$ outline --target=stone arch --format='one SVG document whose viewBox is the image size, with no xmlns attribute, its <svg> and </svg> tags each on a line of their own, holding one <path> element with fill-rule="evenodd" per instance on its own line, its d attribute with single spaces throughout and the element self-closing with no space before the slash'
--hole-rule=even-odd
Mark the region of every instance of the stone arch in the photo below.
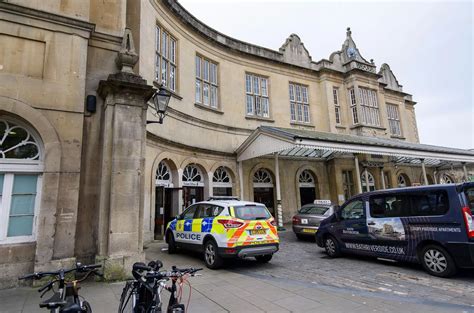
<svg viewBox="0 0 474 313">
<path fill-rule="evenodd" d="M 223 168 L 226 172 L 230 178 L 230 182 L 229 187 L 231 188 L 232 194 L 230 195 L 236 195 L 238 194 L 238 190 L 237 186 L 239 185 L 238 182 L 237 176 L 233 169 L 226 164 L 219 163 L 215 163 L 211 168 L 211 173 L 210 177 L 213 181 L 212 182 L 212 189 L 213 187 L 212 193 L 214 197 L 215 195 L 215 188 L 225 188 L 225 186 L 216 186 L 216 182 L 214 181 L 216 172 L 218 169 Z M 228 191 L 230 190 L 225 190 Z"/>
<path fill-rule="evenodd" d="M 267 164 L 259 163 L 254 166 L 250 172 L 249 181 L 251 188 L 250 196 L 253 201 L 264 203 L 271 212 L 273 216 L 277 216 L 275 214 L 277 209 L 276 190 L 276 184 L 274 172 L 271 169 Z M 270 179 L 272 183 L 270 187 L 270 183 L 266 186 L 255 186 L 254 181 L 254 177 L 256 173 L 261 170 L 262 170 L 268 174 Z"/>
<path fill-rule="evenodd" d="M 456 176 L 452 174 L 447 172 L 441 172 L 439 175 L 439 182 L 440 184 L 444 184 L 455 183 L 456 182 L 455 177 Z"/>
<path fill-rule="evenodd" d="M 300 185 L 300 175 L 305 171 L 309 171 L 309 172 L 312 176 L 314 179 L 314 188 L 315 194 L 314 196 L 316 200 L 321 195 L 321 191 L 319 185 L 319 179 L 314 168 L 306 164 L 304 164 L 297 169 L 295 177 L 295 189 L 296 201 L 298 208 L 302 203 Z"/>
<path fill-rule="evenodd" d="M 398 172 L 396 177 L 397 181 L 397 186 L 400 187 L 407 187 L 411 186 L 411 182 L 408 176 L 408 175 L 403 172 Z"/>
<path fill-rule="evenodd" d="M 175 160 L 174 155 L 168 152 L 162 152 L 157 155 L 154 160 L 152 165 L 151 178 L 152 182 L 151 186 L 153 190 L 154 189 L 155 183 L 155 179 L 156 171 L 158 170 L 159 164 L 161 161 L 165 161 L 169 165 L 172 172 L 172 181 L 174 186 L 178 186 L 179 181 L 178 174 L 177 169 L 178 171 L 177 163 Z"/>
<path fill-rule="evenodd" d="M 37 218 L 36 244 L 35 263 L 38 267 L 52 260 L 54 251 L 54 244 L 56 228 L 56 217 L 59 194 L 59 178 L 58 174 L 61 168 L 62 148 L 60 139 L 55 129 L 48 119 L 43 115 L 41 111 L 36 109 L 24 102 L 11 98 L 0 96 L 0 116 L 9 117 L 20 121 L 34 129 L 38 135 L 42 143 L 44 157 L 43 162 L 42 196 L 40 200 Z"/>
<path fill-rule="evenodd" d="M 186 166 L 190 164 L 194 164 L 198 165 L 203 172 L 203 174 L 206 174 L 210 172 L 211 170 L 208 164 L 201 159 L 199 159 L 195 157 L 190 157 L 185 159 L 180 163 L 179 169 L 183 170 Z"/>
<path fill-rule="evenodd" d="M 373 172 L 369 171 L 367 168 L 361 172 L 360 176 L 359 180 L 360 178 L 361 185 L 363 192 L 371 191 L 375 190 L 376 187 L 375 182 L 375 176 L 371 173 Z M 368 182 L 366 181 L 365 172 L 366 170 L 368 174 Z M 372 186 L 373 188 L 373 189 L 371 188 Z M 365 191 L 364 189 L 365 186 Z"/>
</svg>

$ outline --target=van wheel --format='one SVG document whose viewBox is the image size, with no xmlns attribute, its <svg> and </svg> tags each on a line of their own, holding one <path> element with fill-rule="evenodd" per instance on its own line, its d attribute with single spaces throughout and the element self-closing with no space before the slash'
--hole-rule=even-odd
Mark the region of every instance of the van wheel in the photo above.
<svg viewBox="0 0 474 313">
<path fill-rule="evenodd" d="M 176 253 L 176 244 L 172 232 L 168 232 L 167 236 L 168 248 L 168 254 L 172 254 Z"/>
<path fill-rule="evenodd" d="M 332 236 L 327 236 L 325 239 L 324 244 L 325 250 L 329 257 L 334 258 L 339 257 L 341 254 L 339 245 L 336 239 Z"/>
<path fill-rule="evenodd" d="M 218 255 L 218 251 L 216 243 L 212 240 L 209 240 L 205 243 L 204 248 L 204 258 L 206 266 L 211 269 L 216 269 L 222 266 L 223 262 L 223 261 L 222 257 Z"/>
<path fill-rule="evenodd" d="M 448 277 L 453 276 L 456 272 L 456 266 L 453 259 L 445 249 L 437 245 L 428 245 L 422 249 L 421 254 L 421 262 L 425 270 L 430 274 L 434 276 L 441 277 Z"/>
<path fill-rule="evenodd" d="M 300 234 L 295 234 L 298 240 L 303 240 L 304 238 L 304 236 Z"/>
<path fill-rule="evenodd" d="M 265 255 L 257 256 L 255 257 L 256 261 L 260 263 L 267 263 L 271 260 L 273 255 L 271 254 L 267 254 L 269 255 Z"/>
</svg>

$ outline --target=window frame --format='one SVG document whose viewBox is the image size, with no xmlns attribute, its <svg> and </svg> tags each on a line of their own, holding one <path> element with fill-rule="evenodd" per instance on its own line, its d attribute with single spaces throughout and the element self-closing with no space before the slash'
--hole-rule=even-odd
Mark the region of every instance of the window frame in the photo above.
<svg viewBox="0 0 474 313">
<path fill-rule="evenodd" d="M 390 134 L 394 136 L 401 136 L 403 135 L 401 123 L 399 106 L 395 104 L 388 103 L 386 104 L 387 110 L 387 117 L 389 126 Z M 393 131 L 394 129 L 395 128 L 395 132 Z M 398 131 L 397 133 L 396 131 L 397 129 Z"/>
<path fill-rule="evenodd" d="M 265 119 L 271 119 L 270 100 L 270 82 L 269 77 L 249 72 L 245 72 L 245 117 L 251 117 Z M 265 81 L 265 88 L 262 87 L 262 81 Z M 252 99 L 250 107 L 249 106 L 249 99 Z M 258 91 L 255 91 L 255 87 L 258 87 Z M 262 94 L 264 89 L 266 94 Z M 266 105 L 263 104 L 266 102 Z M 248 79 L 250 76 L 250 80 Z"/>
<path fill-rule="evenodd" d="M 357 102 L 357 98 L 355 89 L 357 89 L 354 87 L 352 87 L 348 89 L 348 93 L 350 106 L 352 118 L 353 125 L 359 124 L 359 116 Z"/>
<path fill-rule="evenodd" d="M 311 115 L 309 95 L 309 86 L 300 83 L 289 81 L 289 91 L 290 113 L 290 119 L 291 123 L 311 124 Z"/>
<path fill-rule="evenodd" d="M 177 93 L 178 91 L 178 39 L 173 35 L 164 27 L 158 23 L 156 23 L 155 28 L 155 75 L 154 80 L 160 84 L 161 84 L 167 89 L 172 92 Z M 163 84 L 162 74 L 163 70 L 163 59 L 167 62 L 168 66 L 166 68 L 166 82 L 167 83 Z M 163 34 L 166 34 L 166 56 L 163 55 Z M 171 88 L 171 68 L 174 67 L 174 88 Z M 172 42 L 174 42 L 174 57 L 172 61 L 172 46 L 173 48 Z"/>
<path fill-rule="evenodd" d="M 339 88 L 334 86 L 333 87 L 333 101 L 335 109 L 335 121 L 337 125 L 341 125 L 342 124 L 341 115 L 341 109 L 339 97 Z"/>
<path fill-rule="evenodd" d="M 347 221 L 356 220 L 366 219 L 367 215 L 365 203 L 362 198 L 355 198 L 348 202 L 341 208 L 340 212 L 340 216 L 341 220 Z M 344 210 L 351 204 L 355 202 L 361 202 L 362 204 L 362 214 L 360 217 L 356 218 L 345 218 L 343 215 Z"/>
<path fill-rule="evenodd" d="M 380 106 L 378 100 L 377 90 L 371 88 L 363 87 L 358 86 L 357 91 L 356 97 L 358 96 L 359 100 L 360 112 L 360 120 L 363 125 L 370 126 L 379 127 L 381 126 L 380 115 Z"/>
<path fill-rule="evenodd" d="M 37 221 L 40 207 L 42 184 L 42 173 L 37 173 L 33 172 L 29 173 L 25 172 L 3 172 L 4 178 L 3 188 L 1 197 L 0 208 L 0 244 L 24 243 L 36 241 L 37 225 Z M 14 176 L 23 174 L 24 175 L 29 174 L 37 176 L 35 201 L 33 211 L 32 235 L 18 236 L 9 237 L 7 236 L 11 209 L 11 202 L 13 191 Z"/>
<path fill-rule="evenodd" d="M 200 53 L 196 53 L 195 58 L 195 103 L 206 107 L 215 110 L 219 110 L 220 106 L 220 91 L 219 89 L 220 85 L 219 78 L 219 63 L 206 57 Z M 209 87 L 208 92 L 208 102 L 207 105 L 204 101 L 204 86 L 206 83 Z M 212 105 L 212 94 L 213 86 L 216 90 L 215 101 L 215 106 Z M 198 99 L 196 98 L 197 94 L 197 84 L 199 80 L 200 86 L 200 98 Z M 206 61 L 208 65 L 208 69 L 207 80 L 205 77 L 204 72 Z M 211 78 L 213 75 L 212 70 L 214 64 L 215 68 L 215 82 L 212 82 Z M 199 68 L 201 69 L 198 77 L 197 68 L 197 64 L 199 58 L 200 63 Z"/>
</svg>

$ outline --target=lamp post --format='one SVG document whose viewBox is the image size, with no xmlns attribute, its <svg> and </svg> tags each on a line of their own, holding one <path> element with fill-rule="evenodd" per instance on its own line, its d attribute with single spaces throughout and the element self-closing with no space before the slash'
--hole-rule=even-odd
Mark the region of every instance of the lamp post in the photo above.
<svg viewBox="0 0 474 313">
<path fill-rule="evenodd" d="M 153 101 L 155 110 L 157 112 L 159 120 L 157 121 L 148 121 L 145 123 L 150 124 L 157 123 L 162 124 L 166 113 L 166 110 L 168 106 L 171 96 L 171 92 L 162 86 L 161 85 L 159 89 L 152 97 Z"/>
</svg>

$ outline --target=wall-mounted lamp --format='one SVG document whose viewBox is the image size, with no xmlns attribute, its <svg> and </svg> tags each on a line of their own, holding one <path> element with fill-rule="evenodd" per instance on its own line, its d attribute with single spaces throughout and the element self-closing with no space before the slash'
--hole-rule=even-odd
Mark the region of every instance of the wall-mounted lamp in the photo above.
<svg viewBox="0 0 474 313">
<path fill-rule="evenodd" d="M 166 110 L 168 106 L 171 96 L 171 92 L 162 86 L 161 85 L 159 89 L 152 97 L 153 101 L 155 110 L 158 115 L 159 120 L 157 121 L 147 121 L 147 124 L 157 123 L 162 124 L 165 116 Z"/>
</svg>

